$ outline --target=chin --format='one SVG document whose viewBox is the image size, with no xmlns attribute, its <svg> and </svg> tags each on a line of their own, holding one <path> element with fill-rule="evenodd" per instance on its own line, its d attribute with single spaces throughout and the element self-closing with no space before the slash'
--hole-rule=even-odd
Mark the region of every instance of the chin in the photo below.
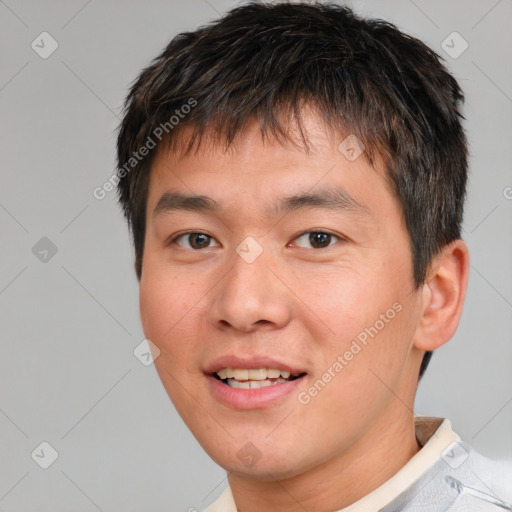
<svg viewBox="0 0 512 512">
<path fill-rule="evenodd" d="M 223 466 L 228 472 L 250 479 L 265 482 L 280 481 L 295 477 L 302 472 L 295 467 L 290 467 L 290 461 L 285 464 L 278 462 L 272 463 L 270 460 L 265 463 L 261 461 L 251 467 L 249 467 L 243 463 L 237 461 L 229 466 Z"/>
<path fill-rule="evenodd" d="M 297 455 L 297 450 L 294 450 L 289 453 L 278 451 L 275 447 L 269 446 L 267 440 L 267 447 L 261 450 L 257 449 L 255 444 L 249 441 L 242 443 L 242 448 L 232 452 L 233 443 L 230 444 L 230 452 L 226 453 L 225 448 L 215 452 L 206 450 L 209 455 L 216 463 L 227 471 L 243 477 L 261 481 L 268 481 L 283 480 L 294 477 L 311 468 L 303 458 L 294 458 L 292 454 Z"/>
</svg>

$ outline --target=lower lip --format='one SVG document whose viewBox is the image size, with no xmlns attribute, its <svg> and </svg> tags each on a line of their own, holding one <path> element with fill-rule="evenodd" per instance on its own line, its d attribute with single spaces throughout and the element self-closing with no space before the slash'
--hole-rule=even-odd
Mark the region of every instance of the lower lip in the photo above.
<svg viewBox="0 0 512 512">
<path fill-rule="evenodd" d="M 301 377 L 290 381 L 255 389 L 245 389 L 233 388 L 225 384 L 221 381 L 210 375 L 206 375 L 211 390 L 213 394 L 219 401 L 228 406 L 239 409 L 251 409 L 264 408 L 276 405 L 286 397 L 295 392 L 305 377 Z"/>
</svg>

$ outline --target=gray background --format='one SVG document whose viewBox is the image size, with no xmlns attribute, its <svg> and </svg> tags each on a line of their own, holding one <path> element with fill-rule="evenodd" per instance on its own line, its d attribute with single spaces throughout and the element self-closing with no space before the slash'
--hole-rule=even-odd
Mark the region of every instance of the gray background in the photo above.
<svg viewBox="0 0 512 512">
<path fill-rule="evenodd" d="M 0 81 L 2 184 L 0 191 L 0 221 L 2 236 L 0 287 L 1 356 L 0 361 L 0 511 L 185 511 L 192 507 L 200 509 L 215 498 L 226 484 L 224 471 L 209 459 L 176 414 L 152 366 L 146 367 L 132 353 L 144 337 L 138 319 L 138 293 L 129 238 L 113 191 L 102 202 L 93 197 L 92 190 L 113 173 L 115 132 L 126 87 L 175 34 L 208 22 L 237 3 L 220 0 L 169 1 L 0 1 L 1 72 Z M 479 451 L 489 456 L 512 458 L 512 278 L 512 187 L 512 161 L 511 0 L 449 1 L 396 0 L 352 2 L 358 12 L 392 21 L 438 50 L 465 89 L 467 126 L 471 147 L 471 174 L 463 234 L 471 253 L 471 274 L 464 314 L 454 339 L 436 353 L 417 394 L 416 413 L 449 417 L 456 431 Z M 49 32 L 60 47 L 45 60 L 30 47 L 43 30 Z M 45 471 L 30 456 L 43 440 L 58 452 L 58 459 Z M 455 30 L 470 44 L 458 59 L 448 56 L 440 44 Z M 58 250 L 53 252 L 43 237 L 47 237 Z M 456 38 L 453 51 L 462 49 Z"/>
</svg>

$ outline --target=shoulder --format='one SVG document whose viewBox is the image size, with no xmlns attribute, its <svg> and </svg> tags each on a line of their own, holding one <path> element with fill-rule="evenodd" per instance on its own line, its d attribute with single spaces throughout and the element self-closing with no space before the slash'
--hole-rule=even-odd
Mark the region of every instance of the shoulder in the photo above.
<svg viewBox="0 0 512 512">
<path fill-rule="evenodd" d="M 461 440 L 450 445 L 448 449 L 444 451 L 438 461 L 424 476 L 419 483 L 426 484 L 418 493 L 414 492 L 407 504 L 402 510 L 406 512 L 415 512 L 427 504 L 435 505 L 449 512 L 492 512 L 500 510 L 512 510 L 512 461 L 493 459 L 485 456 L 475 450 L 467 443 Z"/>
<path fill-rule="evenodd" d="M 476 484 L 478 482 L 482 486 L 487 487 L 487 490 L 495 494 L 507 502 L 512 503 L 512 460 L 502 459 L 495 459 L 487 457 L 473 449 L 466 443 L 461 440 L 461 444 L 468 452 L 468 464 L 465 473 L 465 478 L 470 480 Z"/>
</svg>

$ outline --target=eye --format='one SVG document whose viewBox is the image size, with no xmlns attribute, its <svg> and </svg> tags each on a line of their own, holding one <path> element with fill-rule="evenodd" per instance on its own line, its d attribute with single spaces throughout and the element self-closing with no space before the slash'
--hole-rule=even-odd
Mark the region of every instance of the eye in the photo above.
<svg viewBox="0 0 512 512">
<path fill-rule="evenodd" d="M 337 236 L 330 233 L 318 231 L 309 231 L 311 232 L 306 232 L 296 238 L 295 240 L 302 240 L 309 244 L 314 248 L 319 249 L 326 248 L 330 246 L 333 240 L 338 241 L 343 240 Z M 310 248 L 309 246 L 305 248 Z"/>
<path fill-rule="evenodd" d="M 187 232 L 179 235 L 173 238 L 170 243 L 172 244 L 176 244 L 184 248 L 189 249 L 197 250 L 198 249 L 204 249 L 209 247 L 209 243 L 214 240 L 212 236 L 199 232 Z M 183 239 L 185 243 L 179 243 Z"/>
</svg>

